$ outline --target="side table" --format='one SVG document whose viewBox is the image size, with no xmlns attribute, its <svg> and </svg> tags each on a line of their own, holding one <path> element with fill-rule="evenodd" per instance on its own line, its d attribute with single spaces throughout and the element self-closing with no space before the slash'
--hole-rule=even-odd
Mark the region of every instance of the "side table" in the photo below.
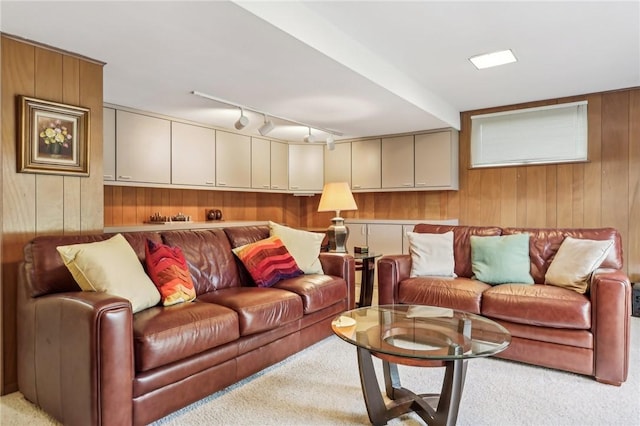
<svg viewBox="0 0 640 426">
<path fill-rule="evenodd" d="M 373 293 L 375 270 L 375 259 L 381 257 L 383 253 L 375 253 L 372 252 L 368 253 L 354 253 L 353 256 L 356 261 L 362 261 L 362 272 L 359 301 L 358 306 L 360 307 L 367 306 L 371 306 Z"/>
</svg>

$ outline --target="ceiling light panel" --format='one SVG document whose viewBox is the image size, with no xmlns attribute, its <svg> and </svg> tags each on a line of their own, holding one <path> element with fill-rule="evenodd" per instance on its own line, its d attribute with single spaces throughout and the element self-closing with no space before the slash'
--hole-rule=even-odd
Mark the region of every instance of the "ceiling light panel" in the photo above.
<svg viewBox="0 0 640 426">
<path fill-rule="evenodd" d="M 474 56 L 469 59 L 477 69 L 484 69 L 497 66 L 506 64 L 516 62 L 517 60 L 510 48 L 509 50 L 500 51 Z"/>
</svg>

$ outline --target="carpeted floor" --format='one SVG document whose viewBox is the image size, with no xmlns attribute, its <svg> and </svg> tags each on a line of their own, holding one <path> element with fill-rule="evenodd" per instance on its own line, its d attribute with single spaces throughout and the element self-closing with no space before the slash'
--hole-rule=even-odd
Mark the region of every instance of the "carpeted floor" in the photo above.
<svg viewBox="0 0 640 426">
<path fill-rule="evenodd" d="M 369 424 L 362 396 L 357 369 L 355 348 L 335 337 L 330 337 L 308 349 L 229 388 L 205 398 L 156 422 L 153 426 L 214 425 L 358 425 Z M 623 386 L 617 387 L 601 384 L 587 377 L 496 359 L 478 359 L 469 361 L 467 377 L 458 420 L 458 425 L 612 425 L 629 426 L 640 425 L 640 318 L 632 318 L 632 344 L 629 379 Z M 3 426 L 24 425 L 38 426 L 56 423 L 31 405 L 17 392 L 0 398 L 0 422 Z M 404 386 L 415 391 L 426 392 L 439 392 L 443 369 L 428 369 L 401 367 L 400 372 Z M 391 425 L 424 425 L 416 415 L 407 415 L 391 421 Z"/>
</svg>

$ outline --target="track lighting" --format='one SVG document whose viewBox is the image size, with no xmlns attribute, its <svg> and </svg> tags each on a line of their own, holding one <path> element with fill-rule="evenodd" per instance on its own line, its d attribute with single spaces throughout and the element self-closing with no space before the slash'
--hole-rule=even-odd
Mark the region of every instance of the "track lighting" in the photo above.
<svg viewBox="0 0 640 426">
<path fill-rule="evenodd" d="M 308 131 L 309 131 L 308 135 L 304 137 L 304 142 L 308 143 L 312 143 L 315 142 L 315 138 L 311 133 L 311 129 L 309 126 Z"/>
<path fill-rule="evenodd" d="M 335 150 L 335 141 L 333 135 L 330 134 L 327 138 L 326 141 L 326 145 L 328 150 L 331 151 Z"/>
<path fill-rule="evenodd" d="M 273 122 L 271 120 L 267 120 L 267 118 L 265 114 L 264 117 L 264 121 L 262 125 L 258 128 L 258 132 L 263 136 L 267 135 L 269 132 L 273 130 L 274 126 Z"/>
<path fill-rule="evenodd" d="M 247 126 L 249 122 L 249 119 L 245 116 L 244 115 L 243 108 L 240 108 L 241 114 L 240 118 L 235 122 L 234 126 L 237 130 L 241 130 Z"/>
</svg>

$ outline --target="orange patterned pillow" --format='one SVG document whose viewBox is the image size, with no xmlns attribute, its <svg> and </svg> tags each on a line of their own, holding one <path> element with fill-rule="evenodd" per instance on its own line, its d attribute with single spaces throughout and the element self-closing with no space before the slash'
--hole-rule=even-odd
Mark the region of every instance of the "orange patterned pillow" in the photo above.
<svg viewBox="0 0 640 426">
<path fill-rule="evenodd" d="M 232 250 L 242 262 L 258 287 L 270 287 L 281 280 L 298 276 L 303 275 L 303 271 L 299 268 L 296 262 L 283 243 L 278 237 L 274 236 L 262 240 L 235 248 Z"/>
<path fill-rule="evenodd" d="M 173 247 L 148 240 L 145 246 L 145 261 L 148 273 L 151 279 L 158 289 L 161 295 L 162 305 L 167 306 L 194 300 L 196 296 L 193 282 L 185 259 L 181 249 L 178 247 Z"/>
</svg>

